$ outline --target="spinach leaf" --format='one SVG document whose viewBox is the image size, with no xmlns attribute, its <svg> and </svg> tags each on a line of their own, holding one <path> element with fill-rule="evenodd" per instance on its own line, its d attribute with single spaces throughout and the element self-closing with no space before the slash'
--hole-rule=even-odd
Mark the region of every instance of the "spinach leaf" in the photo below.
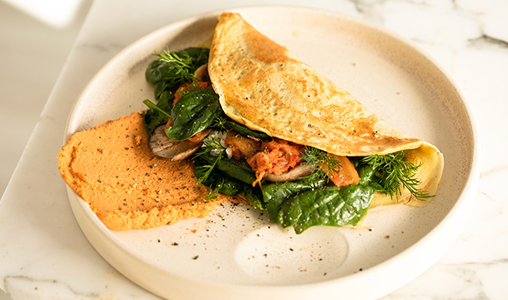
<svg viewBox="0 0 508 300">
<path fill-rule="evenodd" d="M 262 132 L 252 130 L 244 125 L 243 125 L 232 120 L 233 119 L 226 118 L 224 122 L 224 126 L 227 128 L 233 129 L 234 130 L 240 134 L 244 136 L 250 136 L 263 139 L 265 139 L 271 137 Z"/>
<path fill-rule="evenodd" d="M 160 95 L 159 100 L 157 104 L 152 103 L 151 101 L 147 99 L 142 102 L 149 107 L 148 108 L 144 116 L 144 124 L 146 132 L 150 135 L 152 134 L 154 129 L 159 125 L 167 123 L 170 117 L 171 112 L 172 108 L 172 103 L 174 98 L 174 94 L 166 91 Z"/>
<path fill-rule="evenodd" d="M 209 48 L 200 48 L 193 47 L 174 52 L 165 51 L 161 54 L 155 54 L 160 58 L 151 62 L 145 72 L 145 77 L 148 82 L 155 84 L 154 95 L 157 103 L 156 105 L 148 100 L 143 101 L 148 107 L 144 117 L 144 125 L 147 132 L 151 135 L 155 128 L 159 125 L 167 123 L 170 117 L 174 98 L 174 90 L 179 87 L 182 83 L 193 80 L 193 74 L 198 67 L 208 62 Z"/>
<path fill-rule="evenodd" d="M 192 60 L 192 64 L 193 72 L 199 67 L 207 63 L 208 63 L 209 57 L 209 48 L 201 47 L 190 47 L 176 52 L 180 56 L 184 56 L 187 54 Z"/>
<path fill-rule="evenodd" d="M 270 136 L 264 133 L 259 131 L 253 130 L 235 121 L 229 117 L 224 113 L 216 119 L 212 127 L 220 131 L 226 131 L 232 129 L 244 136 L 249 136 L 257 138 L 264 139 L 270 138 Z"/>
<path fill-rule="evenodd" d="M 156 84 L 160 82 L 165 82 L 166 77 L 168 82 L 167 84 L 172 88 L 176 88 L 181 81 L 180 79 L 174 80 L 168 75 L 176 72 L 175 67 L 173 64 L 166 63 L 160 60 L 153 60 L 149 65 L 145 72 L 145 78 L 149 83 Z M 168 74 L 167 76 L 164 74 Z"/>
<path fill-rule="evenodd" d="M 366 185 L 352 185 L 343 188 L 335 187 L 324 188 L 320 190 L 308 191 L 297 195 L 282 203 L 277 222 L 284 228 L 292 225 L 298 235 L 310 227 L 317 225 L 340 226 L 351 224 L 354 225 L 358 223 L 365 214 L 371 202 L 375 189 Z"/>
<path fill-rule="evenodd" d="M 227 175 L 225 172 L 218 168 L 211 170 L 211 173 L 201 182 L 212 190 L 212 196 L 216 193 L 222 193 L 230 196 L 234 196 L 240 193 L 243 193 L 243 197 L 255 208 L 264 209 L 264 204 L 260 189 L 254 188 L 251 185 Z M 195 174 L 198 179 L 204 177 L 207 170 L 208 161 L 201 156 L 195 161 Z M 220 163 L 222 170 L 227 169 L 234 171 L 234 175 L 238 177 L 238 170 L 235 170 L 237 165 L 235 164 L 227 165 L 227 168 L 225 168 L 224 163 Z"/>
<path fill-rule="evenodd" d="M 226 175 L 221 172 L 216 170 L 212 170 L 210 176 L 207 176 L 205 180 L 201 183 L 213 190 L 218 190 L 218 192 L 231 196 L 237 195 L 243 188 L 240 182 Z M 208 163 L 206 161 L 199 159 L 195 161 L 195 169 L 194 167 L 196 177 L 199 178 L 203 177 L 207 169 L 203 167 Z"/>
<path fill-rule="evenodd" d="M 244 161 L 237 161 L 234 159 L 227 159 L 217 162 L 217 168 L 228 175 L 241 181 L 251 186 L 256 179 L 255 174 L 251 167 Z"/>
<path fill-rule="evenodd" d="M 283 202 L 293 197 L 299 193 L 310 190 L 315 190 L 320 188 L 326 184 L 326 180 L 323 178 L 316 180 L 313 178 L 308 177 L 297 181 L 289 182 L 278 183 L 274 183 L 263 185 L 263 189 L 262 192 L 264 201 L 266 204 L 266 208 L 268 212 L 270 220 L 273 222 L 277 222 L 280 209 Z"/>
<path fill-rule="evenodd" d="M 243 186 L 243 190 L 242 190 L 244 198 L 249 202 L 252 207 L 259 209 L 264 210 L 266 206 L 266 204 L 263 199 L 263 197 L 260 189 L 256 188 L 254 188 L 250 185 L 244 183 Z"/>
<path fill-rule="evenodd" d="M 252 184 L 256 179 L 255 174 L 251 167 L 244 161 L 236 161 L 235 159 L 231 159 L 225 158 L 217 161 L 215 165 L 215 169 L 219 170 L 229 176 L 249 185 L 252 189 Z M 216 157 L 208 153 L 200 153 L 198 157 L 204 160 L 210 164 L 214 164 L 216 160 Z"/>
<path fill-rule="evenodd" d="M 367 211 L 375 191 L 379 188 L 374 175 L 376 170 L 371 165 L 361 165 L 358 169 L 361 181 L 357 184 L 341 188 L 337 187 L 322 187 L 329 181 L 324 178 L 311 176 L 298 181 L 267 185 L 263 186 L 263 195 L 271 221 L 279 223 L 283 228 L 293 226 L 297 235 L 313 226 L 320 225 L 341 226 L 349 224 L 353 225 L 359 222 Z"/>
<path fill-rule="evenodd" d="M 171 91 L 169 87 L 169 83 L 164 81 L 160 81 L 155 85 L 154 92 L 155 99 L 157 102 L 161 100 L 159 99 L 164 99 L 169 94 L 173 95 L 173 99 L 174 97 L 173 92 Z"/>
<path fill-rule="evenodd" d="M 199 132 L 209 127 L 222 112 L 218 99 L 218 95 L 213 91 L 212 87 L 207 87 L 209 88 L 191 91 L 183 95 L 175 104 L 171 112 L 172 125 L 166 129 L 166 135 L 171 139 L 175 141 L 182 141 L 187 139 Z"/>
</svg>

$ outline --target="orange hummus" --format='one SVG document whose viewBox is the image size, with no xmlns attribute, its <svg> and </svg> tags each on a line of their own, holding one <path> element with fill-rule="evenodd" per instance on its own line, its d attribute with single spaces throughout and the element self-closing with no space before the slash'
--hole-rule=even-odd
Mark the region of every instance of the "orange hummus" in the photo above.
<svg viewBox="0 0 508 300">
<path fill-rule="evenodd" d="M 64 180 L 83 200 L 87 202 L 92 210 L 107 227 L 113 230 L 146 229 L 167 224 L 172 224 L 182 219 L 207 216 L 218 204 L 229 198 L 220 195 L 215 200 L 204 200 L 208 188 L 197 184 L 192 162 L 188 160 L 180 161 L 172 161 L 154 156 L 148 148 L 148 136 L 144 128 L 142 113 L 133 113 L 129 116 L 122 117 L 114 121 L 109 121 L 90 129 L 73 134 L 62 148 L 58 156 L 58 167 Z"/>
</svg>

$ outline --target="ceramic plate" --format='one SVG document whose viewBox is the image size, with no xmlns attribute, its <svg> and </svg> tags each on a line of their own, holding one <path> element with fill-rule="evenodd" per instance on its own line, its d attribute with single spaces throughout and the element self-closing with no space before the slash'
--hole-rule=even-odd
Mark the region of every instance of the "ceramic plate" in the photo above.
<svg viewBox="0 0 508 300">
<path fill-rule="evenodd" d="M 477 178 L 477 138 L 468 109 L 453 83 L 430 59 L 405 41 L 375 26 L 358 20 L 328 12 L 289 7 L 255 7 L 235 10 L 260 31 L 292 51 L 303 61 L 309 64 L 347 90 L 379 116 L 411 136 L 418 137 L 435 145 L 445 154 L 445 169 L 437 195 L 428 206 L 421 208 L 396 206 L 370 212 L 363 224 L 371 229 L 315 227 L 300 235 L 270 223 L 266 214 L 245 206 L 223 205 L 206 218 L 185 220 L 174 225 L 139 231 L 112 232 L 101 223 L 82 200 L 69 189 L 69 198 L 75 215 L 84 233 L 100 254 L 121 273 L 150 292 L 168 299 L 313 299 L 339 297 L 346 299 L 370 299 L 380 297 L 400 287 L 413 279 L 434 263 L 452 243 L 463 226 L 473 203 Z M 149 34 L 122 51 L 97 74 L 78 100 L 70 116 L 66 138 L 72 133 L 145 108 L 141 101 L 147 98 L 153 99 L 153 87 L 145 82 L 144 72 L 154 52 L 168 48 L 175 50 L 198 44 L 210 36 L 216 23 L 219 12 L 189 18 L 169 25 Z"/>
</svg>

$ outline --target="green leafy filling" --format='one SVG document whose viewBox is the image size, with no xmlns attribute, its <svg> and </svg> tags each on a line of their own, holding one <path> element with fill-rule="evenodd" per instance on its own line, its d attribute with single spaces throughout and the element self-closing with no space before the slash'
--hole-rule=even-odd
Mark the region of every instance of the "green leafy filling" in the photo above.
<svg viewBox="0 0 508 300">
<path fill-rule="evenodd" d="M 165 130 L 167 136 L 174 141 L 183 141 L 193 136 L 197 133 L 209 127 L 222 112 L 218 99 L 218 95 L 213 90 L 211 86 L 205 89 L 198 89 L 184 94 L 175 104 L 171 111 L 171 115 L 172 125 Z"/>
<path fill-rule="evenodd" d="M 166 50 L 162 53 L 153 53 L 159 58 L 150 63 L 145 73 L 145 77 L 148 82 L 155 85 L 154 93 L 156 104 L 147 99 L 143 102 L 149 107 L 145 114 L 144 121 L 146 131 L 151 135 L 156 126 L 167 123 L 171 116 L 171 111 L 175 97 L 174 93 L 178 87 L 184 83 L 195 81 L 194 72 L 202 65 L 207 63 L 209 55 L 209 48 L 203 48 L 191 47 L 179 51 L 173 52 Z"/>
<path fill-rule="evenodd" d="M 209 52 L 209 48 L 203 48 L 191 47 L 182 50 L 172 52 L 166 49 L 163 53 L 154 53 L 153 55 L 158 57 L 159 59 L 152 61 L 145 72 L 145 77 L 148 82 L 156 85 L 156 90 L 162 90 L 175 89 L 184 82 L 192 82 L 194 79 L 194 72 L 201 66 L 208 62 Z"/>
<path fill-rule="evenodd" d="M 255 173 L 244 160 L 239 161 L 226 157 L 224 148 L 218 138 L 209 136 L 204 139 L 203 147 L 194 155 L 195 173 L 199 182 L 211 188 L 207 198 L 212 200 L 219 192 L 231 196 L 240 195 L 256 208 L 267 211 L 271 221 L 278 223 L 283 227 L 292 227 L 299 234 L 311 227 L 319 225 L 340 226 L 357 224 L 367 212 L 375 192 L 380 191 L 394 197 L 400 197 L 402 187 L 407 188 L 416 199 L 425 199 L 431 196 L 417 188 L 420 182 L 415 178 L 416 172 L 420 166 L 404 160 L 408 152 L 400 152 L 382 156 L 376 155 L 351 159 L 361 178 L 360 182 L 341 188 L 329 185 L 327 170 L 337 170 L 341 166 L 334 157 L 321 150 L 308 146 L 302 156 L 304 163 L 317 166 L 313 174 L 296 181 L 279 183 L 261 182 L 262 189 L 251 186 L 256 179 Z M 243 135 L 263 139 L 270 138 L 264 133 L 252 130 L 226 116 L 222 110 L 217 95 L 211 87 L 204 89 L 192 89 L 184 93 L 173 106 L 175 90 L 182 84 L 195 81 L 193 74 L 197 68 L 208 61 L 208 48 L 190 48 L 175 52 L 165 51 L 161 54 L 154 54 L 160 58 L 151 63 L 146 72 L 146 80 L 156 85 L 154 93 L 157 105 L 149 100 L 144 101 L 148 108 L 144 118 L 146 131 L 150 134 L 155 127 L 171 120 L 172 125 L 165 130 L 168 137 L 176 141 L 182 141 L 207 128 L 213 128 L 220 131 L 234 130 Z"/>
</svg>

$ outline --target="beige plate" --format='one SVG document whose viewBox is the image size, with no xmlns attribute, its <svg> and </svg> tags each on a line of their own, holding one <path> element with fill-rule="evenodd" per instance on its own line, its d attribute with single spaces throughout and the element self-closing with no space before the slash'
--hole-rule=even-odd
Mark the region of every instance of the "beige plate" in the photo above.
<svg viewBox="0 0 508 300">
<path fill-rule="evenodd" d="M 406 133 L 433 143 L 444 153 L 445 163 L 443 178 L 436 197 L 427 207 L 418 209 L 402 206 L 392 207 L 371 212 L 364 222 L 370 229 L 315 227 L 298 236 L 290 229 L 283 230 L 268 221 L 266 214 L 246 207 L 225 205 L 207 218 L 186 220 L 174 225 L 141 231 L 113 232 L 104 227 L 83 201 L 70 190 L 69 198 L 75 215 L 84 233 L 100 254 L 119 271 L 136 283 L 161 297 L 175 299 L 317 299 L 341 295 L 341 299 L 369 299 L 383 296 L 413 279 L 434 263 L 452 243 L 465 223 L 474 201 L 478 175 L 478 141 L 469 111 L 453 83 L 433 62 L 408 43 L 370 24 L 332 13 L 299 8 L 277 7 L 256 7 L 238 9 L 245 19 L 266 35 L 288 48 L 302 60 L 339 84 L 381 117 Z M 153 88 L 144 81 L 144 72 L 154 50 L 161 51 L 167 43 L 174 50 L 198 44 L 212 34 L 218 12 L 186 19 L 164 27 L 144 37 L 118 54 L 94 78 L 79 99 L 70 116 L 65 139 L 72 133 L 144 108 L 142 100 L 153 97 Z"/>
</svg>

